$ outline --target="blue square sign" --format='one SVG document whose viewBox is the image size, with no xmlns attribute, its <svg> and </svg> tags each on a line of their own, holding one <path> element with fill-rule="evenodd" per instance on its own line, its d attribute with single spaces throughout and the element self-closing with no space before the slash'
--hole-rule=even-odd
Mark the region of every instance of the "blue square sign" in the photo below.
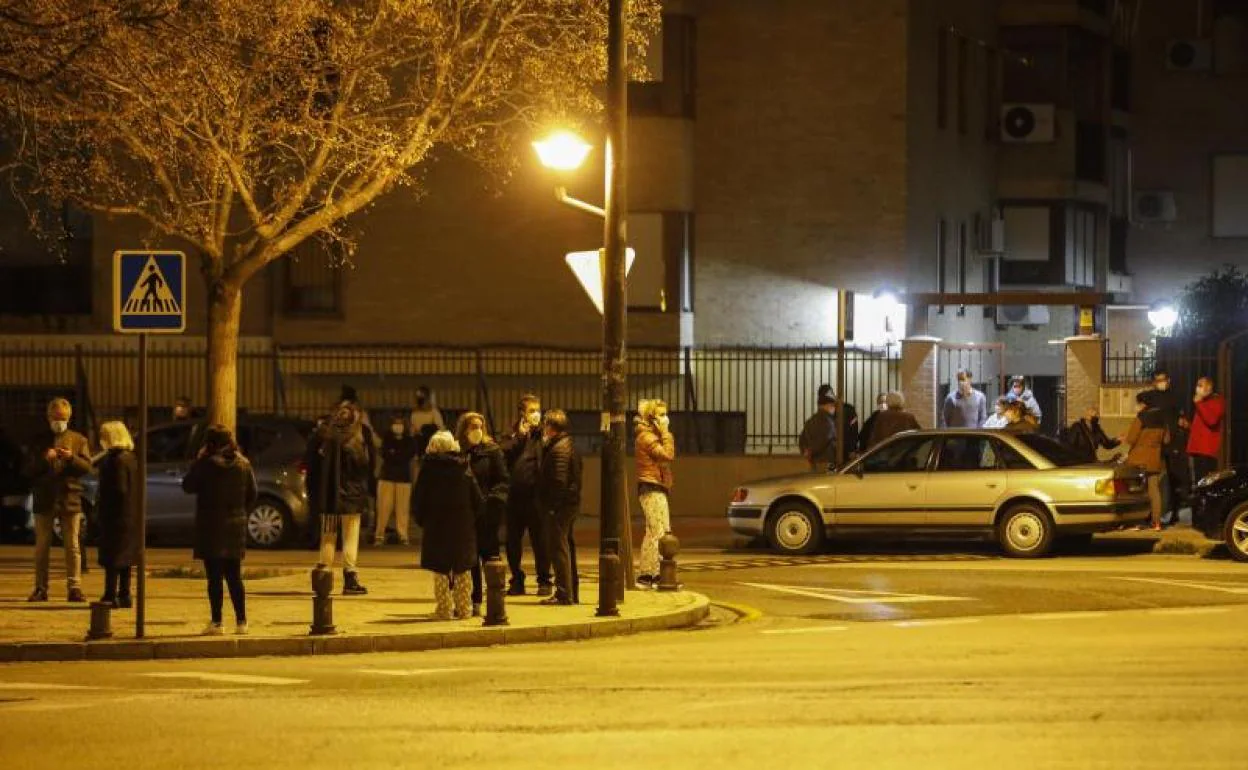
<svg viewBox="0 0 1248 770">
<path fill-rule="evenodd" d="M 179 333 L 185 330 L 186 279 L 185 256 L 182 252 L 156 251 L 119 251 L 114 253 L 114 330 L 123 333 Z"/>
</svg>

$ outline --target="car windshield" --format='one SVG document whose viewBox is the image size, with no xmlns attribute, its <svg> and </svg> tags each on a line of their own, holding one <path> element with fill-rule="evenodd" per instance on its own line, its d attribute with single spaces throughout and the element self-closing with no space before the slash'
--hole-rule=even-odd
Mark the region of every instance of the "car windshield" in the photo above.
<svg viewBox="0 0 1248 770">
<path fill-rule="evenodd" d="M 1030 449 L 1039 454 L 1057 467 L 1066 467 L 1086 464 L 1087 460 L 1052 438 L 1034 434 L 1023 434 L 1014 436 Z"/>
</svg>

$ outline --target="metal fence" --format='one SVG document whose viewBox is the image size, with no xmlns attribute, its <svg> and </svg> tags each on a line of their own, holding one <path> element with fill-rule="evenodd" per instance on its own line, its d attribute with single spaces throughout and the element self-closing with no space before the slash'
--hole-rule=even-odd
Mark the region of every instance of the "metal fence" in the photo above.
<svg viewBox="0 0 1248 770">
<path fill-rule="evenodd" d="M 568 410 L 574 431 L 587 449 L 596 447 L 601 399 L 600 351 L 506 347 L 464 348 L 402 346 L 319 346 L 279 347 L 255 340 L 239 348 L 238 404 L 249 412 L 315 418 L 335 404 L 344 385 L 351 386 L 376 420 L 411 409 L 418 386 L 431 388 L 448 419 L 467 409 L 484 413 L 496 432 L 507 428 L 522 393 L 538 393 L 545 407 Z M 693 453 L 795 453 L 796 438 L 806 417 L 815 411 L 817 386 L 836 382 L 837 351 L 833 348 L 631 348 L 628 353 L 629 403 L 656 397 L 667 401 L 683 451 Z M 89 421 L 136 415 L 136 349 L 125 340 L 108 346 L 0 347 L 0 409 L 7 417 L 42 406 L 50 395 L 73 394 Z M 202 338 L 154 345 L 149 358 L 149 387 L 154 419 L 159 420 L 180 395 L 202 405 L 207 397 L 206 359 Z M 898 347 L 846 350 L 845 362 L 847 401 L 869 411 L 877 393 L 900 388 Z"/>
</svg>

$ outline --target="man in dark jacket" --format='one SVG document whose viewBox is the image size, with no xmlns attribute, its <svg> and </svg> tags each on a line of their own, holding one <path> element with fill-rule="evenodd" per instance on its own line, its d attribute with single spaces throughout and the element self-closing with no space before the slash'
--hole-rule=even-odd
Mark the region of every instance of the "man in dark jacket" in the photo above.
<svg viewBox="0 0 1248 770">
<path fill-rule="evenodd" d="M 86 602 L 80 583 L 81 558 L 79 540 L 82 517 L 82 478 L 91 472 L 92 465 L 87 438 L 68 428 L 72 410 L 67 400 L 58 398 L 49 403 L 47 414 L 50 431 L 34 442 L 25 470 L 34 494 L 34 510 L 36 527 L 35 588 L 28 600 L 32 602 L 48 601 L 49 557 L 55 522 L 59 520 L 65 553 L 67 581 L 67 600 L 71 602 Z"/>
<path fill-rule="evenodd" d="M 905 411 L 904 395 L 897 391 L 891 391 L 886 396 L 886 409 L 873 415 L 870 435 L 866 438 L 871 448 L 898 433 L 910 430 L 919 430 L 920 426 L 913 414 Z"/>
<path fill-rule="evenodd" d="M 417 441 L 409 432 L 402 416 L 396 415 L 391 419 L 390 432 L 382 440 L 380 451 L 381 466 L 377 488 L 377 516 L 373 539 L 374 546 L 385 546 L 387 526 L 392 514 L 399 545 L 406 546 L 409 542 L 410 502 L 413 479 L 412 470 L 417 454 Z"/>
<path fill-rule="evenodd" d="M 817 398 L 818 409 L 806 422 L 799 437 L 799 449 L 810 465 L 811 470 L 826 470 L 835 458 L 836 435 L 835 398 L 829 393 L 823 393 Z"/>
<path fill-rule="evenodd" d="M 1154 372 L 1153 388 L 1150 394 L 1151 402 L 1160 413 L 1166 429 L 1162 453 L 1166 468 L 1161 477 L 1163 508 L 1167 524 L 1177 524 L 1180 519 L 1180 510 L 1186 501 L 1188 489 L 1188 460 L 1186 452 L 1188 437 L 1187 430 L 1190 424 L 1178 395 L 1172 388 L 1168 372 L 1161 370 Z"/>
<path fill-rule="evenodd" d="M 500 444 L 507 462 L 510 480 L 506 514 L 506 554 L 511 576 L 508 595 L 524 595 L 526 574 L 523 569 L 523 538 L 527 529 L 534 554 L 538 596 L 550 596 L 553 592 L 550 560 L 545 532 L 546 518 L 539 509 L 537 491 L 542 454 L 541 401 L 534 395 L 526 394 L 520 398 L 518 419 L 513 431 L 502 439 Z"/>
<path fill-rule="evenodd" d="M 1099 409 L 1095 406 L 1090 406 L 1085 409 L 1084 415 L 1065 429 L 1061 436 L 1063 443 L 1087 462 L 1092 463 L 1098 461 L 1097 450 L 1103 448 L 1110 450 L 1117 448 L 1121 442 L 1107 435 L 1099 422 Z"/>
<path fill-rule="evenodd" d="M 543 427 L 544 446 L 540 466 L 538 497 L 541 506 L 548 519 L 548 545 L 555 573 L 555 594 L 541 603 L 548 605 L 569 605 L 578 602 L 579 594 L 573 535 L 573 526 L 581 503 L 582 462 L 568 429 L 568 418 L 562 410 L 552 409 L 545 416 Z"/>
</svg>

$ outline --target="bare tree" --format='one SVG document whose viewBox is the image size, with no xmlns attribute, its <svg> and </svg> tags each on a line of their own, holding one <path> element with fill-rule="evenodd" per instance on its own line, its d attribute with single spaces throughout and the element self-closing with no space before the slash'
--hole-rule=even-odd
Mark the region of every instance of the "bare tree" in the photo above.
<svg viewBox="0 0 1248 770">
<path fill-rule="evenodd" d="M 181 241 L 198 257 L 209 298 L 210 419 L 233 426 L 236 408 L 237 348 L 243 285 L 259 271 L 311 237 L 342 240 L 348 261 L 354 251 L 342 232 L 343 222 L 397 187 L 419 185 L 413 173 L 437 149 L 455 150 L 503 173 L 518 156 L 512 145 L 538 125 L 560 120 L 581 122 L 601 108 L 594 91 L 605 71 L 605 3 L 600 0 L 18 0 L 0 0 L 0 88 L 6 105 L 2 118 L 15 190 L 55 202 L 68 201 L 94 212 L 137 218 L 159 238 Z M 631 0 L 632 47 L 642 49 L 659 22 L 658 0 Z"/>
</svg>

